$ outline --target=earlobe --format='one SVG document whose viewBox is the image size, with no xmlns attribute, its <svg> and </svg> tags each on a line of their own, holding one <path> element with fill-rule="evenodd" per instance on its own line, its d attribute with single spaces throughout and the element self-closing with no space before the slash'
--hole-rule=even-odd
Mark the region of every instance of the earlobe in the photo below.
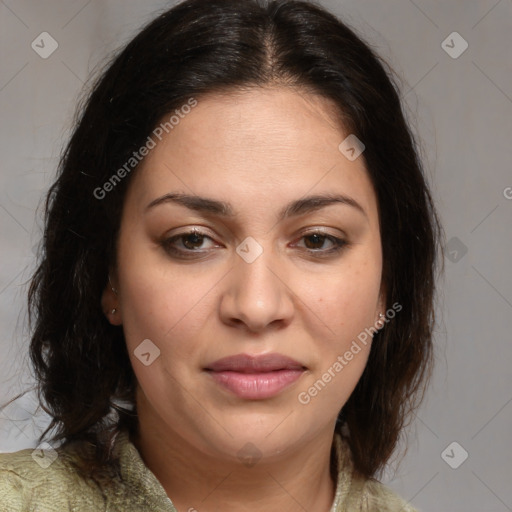
<svg viewBox="0 0 512 512">
<path fill-rule="evenodd" d="M 106 314 L 108 321 L 113 325 L 118 326 L 122 325 L 122 320 L 120 312 L 117 308 L 114 308 Z"/>
<path fill-rule="evenodd" d="M 375 324 L 379 331 L 380 330 L 383 328 L 386 322 L 385 321 L 385 314 L 381 313 L 379 313 L 379 316 L 375 323 Z"/>
<path fill-rule="evenodd" d="M 111 280 L 109 275 L 108 281 L 102 294 L 101 303 L 102 309 L 108 321 L 113 325 L 117 326 L 122 324 L 122 318 L 119 304 L 118 295 L 118 291 L 114 287 Z"/>
<path fill-rule="evenodd" d="M 380 330 L 385 326 L 386 322 L 386 311 L 384 295 L 382 292 L 378 303 L 378 307 L 376 313 L 375 326 Z"/>
</svg>

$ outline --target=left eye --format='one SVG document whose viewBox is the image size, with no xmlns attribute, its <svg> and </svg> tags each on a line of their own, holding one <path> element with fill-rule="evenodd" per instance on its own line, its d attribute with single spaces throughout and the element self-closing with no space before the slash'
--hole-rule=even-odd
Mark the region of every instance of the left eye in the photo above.
<svg viewBox="0 0 512 512">
<path fill-rule="evenodd" d="M 316 233 L 307 234 L 302 237 L 302 239 L 311 241 L 312 245 L 320 245 L 320 247 L 308 247 L 308 244 L 306 242 L 306 250 L 314 252 L 319 250 L 326 240 L 330 241 L 334 248 L 344 245 L 344 241 L 336 237 L 320 232 L 314 232 Z M 328 248 L 327 252 L 330 250 Z"/>
</svg>

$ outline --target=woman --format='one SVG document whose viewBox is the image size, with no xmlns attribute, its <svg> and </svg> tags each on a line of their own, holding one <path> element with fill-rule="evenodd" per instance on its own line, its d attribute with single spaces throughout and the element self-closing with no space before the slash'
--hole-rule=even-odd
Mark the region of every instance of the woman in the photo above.
<svg viewBox="0 0 512 512">
<path fill-rule="evenodd" d="M 44 256 L 32 280 L 28 298 L 34 326 L 30 352 L 39 385 L 41 403 L 53 419 L 38 448 L 0 456 L 0 497 L 7 511 L 49 510 L 246 511 L 413 511 L 411 506 L 375 478 L 392 455 L 406 420 L 420 402 L 432 367 L 435 278 L 441 229 L 394 83 L 377 56 L 344 24 L 315 4 L 287 1 L 186 0 L 159 16 L 132 40 L 101 76 L 83 108 L 47 199 Z"/>
</svg>

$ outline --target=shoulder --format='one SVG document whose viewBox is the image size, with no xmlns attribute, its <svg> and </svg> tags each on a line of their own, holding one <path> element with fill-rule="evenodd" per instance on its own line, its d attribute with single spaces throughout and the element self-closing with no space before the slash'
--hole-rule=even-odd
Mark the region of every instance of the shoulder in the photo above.
<svg viewBox="0 0 512 512">
<path fill-rule="evenodd" d="M 358 494 L 362 505 L 361 509 L 365 512 L 420 512 L 410 504 L 393 490 L 375 479 L 355 479 L 352 485 L 359 488 Z"/>
<path fill-rule="evenodd" d="M 339 469 L 336 498 L 334 511 L 339 512 L 347 511 L 368 512 L 419 512 L 393 490 L 374 478 L 367 478 L 356 471 L 354 467 L 353 458 L 348 440 L 336 432 L 335 441 Z"/>
<path fill-rule="evenodd" d="M 76 457 L 72 450 L 66 448 L 48 449 L 29 449 L 9 453 L 0 453 L 0 500 L 3 512 L 29 512 L 43 510 L 47 512 L 74 510 L 78 504 L 83 511 L 100 511 L 104 508 L 100 506 L 103 502 L 101 491 L 95 484 L 80 477 L 75 465 Z"/>
</svg>

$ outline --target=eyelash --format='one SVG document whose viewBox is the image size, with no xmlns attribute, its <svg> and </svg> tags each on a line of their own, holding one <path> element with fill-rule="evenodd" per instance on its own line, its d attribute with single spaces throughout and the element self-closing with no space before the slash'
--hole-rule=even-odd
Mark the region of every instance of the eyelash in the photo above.
<svg viewBox="0 0 512 512">
<path fill-rule="evenodd" d="M 193 250 L 183 250 L 177 249 L 172 245 L 175 241 L 195 235 L 202 239 L 200 240 L 207 239 L 213 240 L 207 234 L 195 229 L 194 230 L 178 234 L 163 241 L 162 244 L 167 253 L 173 256 L 184 258 L 194 258 L 193 253 L 204 253 L 207 251 Z M 325 240 L 328 240 L 334 244 L 334 247 L 328 250 L 323 250 L 305 249 L 306 252 L 318 258 L 327 257 L 338 253 L 350 245 L 346 240 L 345 240 L 323 232 L 318 230 L 303 234 L 301 239 L 317 235 Z"/>
</svg>

